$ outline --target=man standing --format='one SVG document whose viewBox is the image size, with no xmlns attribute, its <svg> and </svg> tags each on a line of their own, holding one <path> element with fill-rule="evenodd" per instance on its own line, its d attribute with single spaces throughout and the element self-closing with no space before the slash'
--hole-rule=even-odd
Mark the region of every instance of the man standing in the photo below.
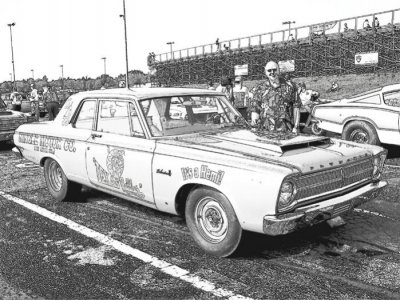
<svg viewBox="0 0 400 300">
<path fill-rule="evenodd" d="M 12 94 L 11 92 L 11 97 L 10 97 L 12 101 L 12 109 L 16 111 L 21 111 L 22 100 L 22 96 L 15 90 L 13 90 Z"/>
<path fill-rule="evenodd" d="M 234 106 L 241 114 L 247 121 L 248 117 L 248 113 L 247 109 L 249 104 L 249 92 L 247 87 L 243 86 L 242 77 L 240 76 L 235 77 L 235 78 L 233 90 L 234 102 Z"/>
<path fill-rule="evenodd" d="M 45 105 L 46 105 L 49 116 L 49 121 L 50 121 L 54 120 L 58 113 L 59 109 L 59 102 L 57 94 L 53 91 L 52 92 L 51 86 L 44 86 L 43 99 Z"/>
<path fill-rule="evenodd" d="M 270 61 L 265 65 L 265 72 L 267 76 L 267 80 L 255 88 L 254 95 L 255 100 L 261 102 L 262 107 L 262 111 L 260 115 L 261 125 L 264 129 L 285 132 L 293 131 L 294 133 L 298 133 L 300 118 L 300 111 L 301 103 L 296 90 L 296 86 L 286 81 L 283 77 L 279 76 L 279 67 L 277 63 Z"/>
<path fill-rule="evenodd" d="M 30 102 L 31 106 L 31 115 L 34 116 L 35 116 L 36 121 L 39 121 L 39 97 L 38 92 L 34 85 L 35 84 L 31 84 Z"/>
</svg>

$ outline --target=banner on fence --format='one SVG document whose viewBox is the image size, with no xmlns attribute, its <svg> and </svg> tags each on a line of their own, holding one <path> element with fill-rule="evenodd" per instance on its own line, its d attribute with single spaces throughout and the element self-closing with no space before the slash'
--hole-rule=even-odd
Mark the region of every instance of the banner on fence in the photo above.
<svg viewBox="0 0 400 300">
<path fill-rule="evenodd" d="M 246 65 L 235 65 L 234 68 L 234 72 L 235 76 L 247 76 L 248 74 L 248 64 L 244 64 Z"/>
<path fill-rule="evenodd" d="M 368 53 L 359 53 L 355 54 L 355 65 L 371 65 L 378 64 L 378 52 L 370 52 Z"/>
<path fill-rule="evenodd" d="M 281 74 L 282 73 L 294 72 L 295 70 L 295 60 L 289 60 L 285 61 L 279 61 L 278 63 Z"/>
<path fill-rule="evenodd" d="M 333 28 L 337 23 L 336 21 L 334 22 L 332 22 L 320 24 L 314 25 L 311 27 L 311 31 L 314 33 L 321 33 L 321 32 L 329 30 Z"/>
</svg>

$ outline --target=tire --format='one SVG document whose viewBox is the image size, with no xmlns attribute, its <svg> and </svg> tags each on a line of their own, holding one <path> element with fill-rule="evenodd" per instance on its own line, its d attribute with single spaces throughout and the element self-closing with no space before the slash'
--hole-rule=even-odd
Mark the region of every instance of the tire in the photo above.
<svg viewBox="0 0 400 300">
<path fill-rule="evenodd" d="M 362 121 L 353 121 L 345 126 L 342 135 L 342 139 L 364 144 L 380 145 L 379 138 L 374 127 L 370 124 L 366 122 Z"/>
<path fill-rule="evenodd" d="M 40 112 L 39 115 L 42 119 L 46 114 L 46 112 Z"/>
<path fill-rule="evenodd" d="M 224 195 L 217 191 L 209 188 L 198 188 L 189 194 L 185 209 L 186 223 L 194 239 L 197 243 L 206 253 L 220 257 L 226 257 L 232 255 L 238 247 L 242 236 L 242 229 L 233 208 L 228 200 Z"/>
<path fill-rule="evenodd" d="M 68 180 L 65 174 L 59 164 L 54 160 L 48 157 L 44 164 L 44 174 L 46 182 L 47 187 L 51 195 L 58 201 L 76 201 L 83 185 Z"/>
<path fill-rule="evenodd" d="M 326 131 L 322 129 L 318 126 L 318 122 L 312 122 L 311 125 L 311 131 L 314 135 L 318 136 L 325 135 Z"/>
</svg>

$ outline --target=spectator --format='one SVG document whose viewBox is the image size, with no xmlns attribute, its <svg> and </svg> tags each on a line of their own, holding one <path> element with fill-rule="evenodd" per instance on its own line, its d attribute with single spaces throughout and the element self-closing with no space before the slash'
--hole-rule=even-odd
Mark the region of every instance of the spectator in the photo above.
<svg viewBox="0 0 400 300">
<path fill-rule="evenodd" d="M 229 50 L 230 48 L 225 44 L 223 45 L 225 50 Z"/>
<path fill-rule="evenodd" d="M 22 100 L 22 96 L 15 90 L 11 93 L 10 98 L 12 101 L 12 109 L 16 111 L 21 111 Z"/>
<path fill-rule="evenodd" d="M 31 91 L 29 101 L 30 99 L 31 109 L 31 116 L 35 116 L 36 121 L 39 121 L 39 97 L 38 92 L 34 84 L 31 84 Z"/>
<path fill-rule="evenodd" d="M 363 23 L 363 29 L 368 30 L 372 29 L 371 28 L 370 23 L 369 25 L 369 21 L 370 20 L 366 19 L 365 20 Z"/>
<path fill-rule="evenodd" d="M 337 82 L 335 81 L 333 81 L 331 87 L 327 92 L 335 92 L 339 90 L 339 86 Z"/>
<path fill-rule="evenodd" d="M 344 23 L 344 32 L 350 31 L 349 30 L 347 23 Z"/>
<path fill-rule="evenodd" d="M 234 102 L 234 106 L 241 114 L 247 121 L 248 117 L 248 111 L 247 111 L 249 103 L 249 91 L 247 87 L 243 85 L 242 78 L 241 76 L 240 76 L 235 77 L 235 78 L 233 90 Z"/>
<path fill-rule="evenodd" d="M 377 17 L 375 17 L 374 21 L 374 25 L 375 29 L 377 29 L 381 26 L 380 25 L 379 21 Z"/>
<path fill-rule="evenodd" d="M 222 77 L 220 85 L 216 88 L 216 91 L 220 92 L 225 93 L 226 96 L 228 100 L 232 103 L 233 103 L 234 99 L 233 95 L 232 82 L 230 78 L 225 76 L 223 77 Z"/>
<path fill-rule="evenodd" d="M 217 47 L 217 51 L 220 51 L 220 45 L 219 38 L 217 38 L 215 43 Z"/>
<path fill-rule="evenodd" d="M 59 102 L 57 94 L 53 91 L 52 92 L 51 86 L 44 86 L 43 89 L 44 89 L 43 96 L 43 101 L 46 106 L 49 116 L 49 121 L 50 121 L 54 120 L 57 115 L 59 111 Z"/>
<path fill-rule="evenodd" d="M 288 38 L 288 41 L 293 42 L 291 41 L 295 41 L 293 34 L 290 34 Z"/>
<path fill-rule="evenodd" d="M 208 91 L 209 90 L 215 90 L 214 86 L 213 81 L 209 81 Z"/>
<path fill-rule="evenodd" d="M 287 82 L 284 78 L 280 76 L 279 67 L 277 63 L 272 60 L 265 65 L 265 72 L 267 76 L 267 80 L 255 88 L 253 97 L 255 101 L 260 101 L 262 104 L 262 110 L 260 116 L 261 119 L 259 123 L 264 129 L 276 131 L 287 132 L 291 130 L 295 133 L 298 133 L 300 118 L 300 110 L 301 102 L 298 95 L 296 86 Z"/>
</svg>

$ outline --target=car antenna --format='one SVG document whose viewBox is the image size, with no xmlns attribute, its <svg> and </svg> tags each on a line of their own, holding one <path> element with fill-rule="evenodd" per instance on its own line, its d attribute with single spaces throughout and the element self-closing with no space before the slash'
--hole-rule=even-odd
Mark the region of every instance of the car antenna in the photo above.
<svg viewBox="0 0 400 300">
<path fill-rule="evenodd" d="M 125 86 L 128 90 L 129 89 L 128 72 L 128 54 L 127 41 L 127 37 L 126 20 L 126 13 L 125 4 L 125 0 L 123 0 L 123 14 L 119 16 L 122 17 L 124 21 L 124 25 L 125 43 L 125 53 L 126 59 L 125 57 L 126 63 L 126 67 Z"/>
</svg>

